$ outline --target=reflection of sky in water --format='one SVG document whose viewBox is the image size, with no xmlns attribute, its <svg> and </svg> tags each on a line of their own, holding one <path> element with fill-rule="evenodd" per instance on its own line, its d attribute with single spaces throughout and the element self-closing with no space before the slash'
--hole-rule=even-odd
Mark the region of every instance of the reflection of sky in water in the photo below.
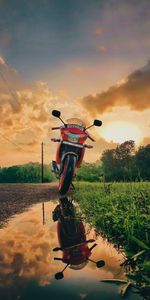
<svg viewBox="0 0 150 300">
<path fill-rule="evenodd" d="M 120 268 L 120 263 L 122 256 L 117 254 L 116 250 L 105 242 L 99 237 L 95 242 L 99 245 L 93 251 L 91 258 L 96 261 L 101 259 L 105 259 L 106 265 L 101 269 L 96 269 L 95 264 L 89 262 L 84 269 L 76 271 L 68 268 L 64 273 L 65 278 L 59 282 L 54 279 L 54 273 L 61 271 L 64 266 L 63 262 L 54 261 L 52 257 L 56 256 L 61 257 L 61 252 L 54 253 L 52 249 L 58 246 L 56 231 L 56 223 L 53 222 L 51 216 L 56 204 L 55 202 L 47 202 L 45 205 L 45 218 L 46 224 L 42 225 L 42 204 L 37 204 L 26 212 L 16 216 L 9 222 L 6 228 L 0 230 L 0 296 L 1 300 L 10 299 L 40 299 L 56 297 L 69 300 L 71 296 L 74 299 L 100 299 L 121 299 L 118 292 L 118 288 L 113 284 L 100 283 L 100 279 L 113 278 L 124 278 L 123 272 Z M 130 293 L 126 299 L 138 299 L 137 295 L 134 295 Z M 88 238 L 95 238 L 95 234 L 92 229 L 88 235 Z"/>
</svg>

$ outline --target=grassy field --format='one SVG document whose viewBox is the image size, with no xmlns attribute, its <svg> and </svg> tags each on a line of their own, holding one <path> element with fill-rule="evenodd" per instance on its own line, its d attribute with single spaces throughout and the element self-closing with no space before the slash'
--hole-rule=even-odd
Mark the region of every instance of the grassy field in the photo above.
<svg viewBox="0 0 150 300">
<path fill-rule="evenodd" d="M 134 183 L 83 183 L 81 182 L 76 184 L 76 189 L 74 195 L 75 199 L 79 204 L 85 217 L 90 224 L 94 226 L 99 233 L 100 233 L 110 241 L 114 243 L 115 246 L 125 251 L 126 257 L 124 265 L 127 269 L 133 271 L 127 276 L 132 280 L 136 280 L 137 285 L 138 285 L 146 291 L 150 286 L 150 280 L 148 275 L 150 270 L 150 192 L 150 182 Z"/>
</svg>

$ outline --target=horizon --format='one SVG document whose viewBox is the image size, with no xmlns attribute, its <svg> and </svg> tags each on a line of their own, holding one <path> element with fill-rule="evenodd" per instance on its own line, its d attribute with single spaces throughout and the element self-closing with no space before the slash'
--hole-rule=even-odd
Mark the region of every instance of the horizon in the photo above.
<svg viewBox="0 0 150 300">
<path fill-rule="evenodd" d="M 0 165 L 0 167 L 1 169 L 6 168 L 18 166 L 21 166 L 31 164 L 37 164 L 41 165 L 41 162 L 39 161 L 31 161 L 27 162 L 18 164 L 15 164 L 3 166 Z M 115 147 L 110 149 L 111 148 L 107 149 L 106 149 L 102 152 L 100 157 L 98 157 L 100 158 L 94 161 L 90 162 L 89 162 L 83 159 L 82 165 L 83 164 L 96 164 L 100 162 L 101 162 L 101 157 L 104 152 L 108 150 L 117 149 L 115 148 L 119 146 L 124 143 L 117 143 Z M 150 144 L 140 145 L 137 147 L 135 143 L 135 155 L 137 150 L 138 151 L 141 147 L 146 147 L 150 145 Z M 44 162 L 43 165 L 50 166 L 51 166 L 51 161 L 49 162 Z M 129 141 L 124 141 L 127 142 Z"/>
</svg>

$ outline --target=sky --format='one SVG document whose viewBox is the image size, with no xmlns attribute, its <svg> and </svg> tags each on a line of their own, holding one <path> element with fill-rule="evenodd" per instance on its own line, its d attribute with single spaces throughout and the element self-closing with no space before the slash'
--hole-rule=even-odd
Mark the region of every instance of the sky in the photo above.
<svg viewBox="0 0 150 300">
<path fill-rule="evenodd" d="M 0 98 L 1 128 L 0 132 L 1 146 L 0 154 L 1 159 L 0 166 L 6 166 L 40 161 L 41 142 L 44 141 L 44 154 L 45 164 L 55 159 L 56 145 L 49 140 L 53 137 L 58 137 L 59 133 L 52 133 L 51 126 L 59 125 L 59 121 L 50 116 L 53 109 L 60 109 L 64 119 L 78 117 L 86 121 L 87 125 L 91 124 L 95 118 L 102 120 L 103 126 L 99 128 L 94 128 L 90 130 L 91 135 L 97 139 L 93 149 L 87 150 L 84 159 L 88 162 L 93 162 L 99 159 L 103 151 L 115 147 L 119 143 L 129 139 L 135 140 L 137 147 L 150 143 L 150 123 L 149 119 L 150 111 L 150 11 L 150 2 L 146 0 L 134 0 L 130 1 L 116 0 L 35 0 L 28 1 L 20 0 L 0 0 Z"/>
</svg>

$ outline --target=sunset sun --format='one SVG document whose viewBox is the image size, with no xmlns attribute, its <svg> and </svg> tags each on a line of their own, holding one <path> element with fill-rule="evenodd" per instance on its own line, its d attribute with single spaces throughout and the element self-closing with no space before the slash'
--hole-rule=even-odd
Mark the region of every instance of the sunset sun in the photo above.
<svg viewBox="0 0 150 300">
<path fill-rule="evenodd" d="M 134 124 L 127 122 L 118 121 L 110 123 L 105 127 L 103 128 L 101 134 L 103 138 L 109 142 L 111 141 L 119 143 L 123 143 L 125 141 L 130 140 L 134 140 L 136 144 L 139 144 L 141 140 L 141 133 L 138 127 Z"/>
</svg>

